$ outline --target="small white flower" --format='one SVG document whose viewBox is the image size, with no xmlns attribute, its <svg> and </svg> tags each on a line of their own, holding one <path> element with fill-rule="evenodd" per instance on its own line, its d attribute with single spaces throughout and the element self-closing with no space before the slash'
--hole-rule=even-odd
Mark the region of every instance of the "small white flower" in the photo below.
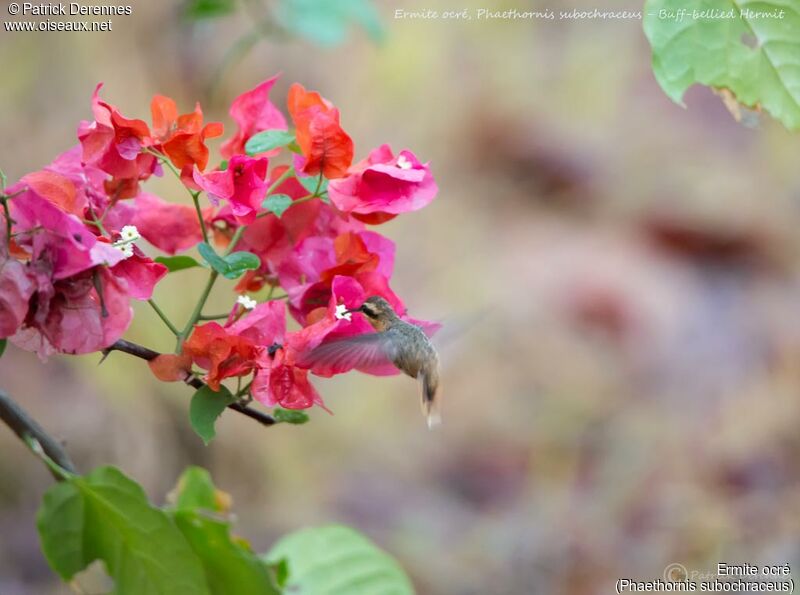
<svg viewBox="0 0 800 595">
<path fill-rule="evenodd" d="M 120 245 L 115 244 L 114 247 L 118 249 L 123 254 L 125 258 L 131 258 L 134 254 L 134 249 L 133 244 L 128 243 L 124 244 L 118 244 Z"/>
<path fill-rule="evenodd" d="M 343 319 L 350 321 L 352 320 L 352 313 L 348 312 L 348 308 L 343 304 L 339 304 L 336 308 L 335 314 L 335 318 L 340 320 Z"/>
<path fill-rule="evenodd" d="M 404 155 L 400 155 L 397 160 L 396 164 L 398 168 L 406 170 L 412 168 L 412 164 Z"/>
<path fill-rule="evenodd" d="M 128 242 L 132 242 L 142 238 L 136 226 L 132 225 L 125 225 L 120 232 L 121 237 L 121 241 Z"/>
<path fill-rule="evenodd" d="M 257 301 L 253 299 L 246 295 L 240 295 L 237 299 L 237 303 L 247 310 L 253 310 L 257 305 Z"/>
</svg>

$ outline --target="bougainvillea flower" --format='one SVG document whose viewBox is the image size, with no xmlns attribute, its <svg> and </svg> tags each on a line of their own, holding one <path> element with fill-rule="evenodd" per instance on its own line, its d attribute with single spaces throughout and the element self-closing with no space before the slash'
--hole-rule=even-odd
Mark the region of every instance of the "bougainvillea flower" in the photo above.
<svg viewBox="0 0 800 595">
<path fill-rule="evenodd" d="M 308 370 L 297 367 L 293 359 L 293 352 L 285 348 L 274 350 L 264 350 L 259 354 L 258 366 L 251 388 L 254 398 L 263 404 L 270 407 L 278 405 L 286 409 L 306 409 L 316 404 L 324 407 L 322 399 L 308 378 Z"/>
<path fill-rule="evenodd" d="M 302 153 L 302 159 L 297 170 L 308 175 L 323 175 L 330 180 L 345 176 L 352 162 L 354 151 L 352 139 L 342 129 L 339 122 L 339 111 L 328 101 L 315 92 L 306 91 L 302 85 L 295 83 L 290 88 L 288 96 L 288 109 L 296 128 L 296 139 Z"/>
<path fill-rule="evenodd" d="M 241 224 L 248 224 L 254 221 L 264 199 L 268 185 L 265 180 L 267 174 L 268 160 L 264 158 L 255 158 L 242 155 L 234 155 L 230 160 L 226 170 L 216 170 L 203 175 L 195 166 L 193 178 L 198 187 L 207 192 L 210 200 L 216 205 L 222 200 L 226 200 L 233 214 Z"/>
<path fill-rule="evenodd" d="M 283 115 L 269 99 L 269 93 L 279 75 L 276 75 L 236 98 L 233 102 L 229 111 L 230 115 L 238 127 L 236 134 L 230 139 L 223 143 L 221 147 L 221 153 L 224 158 L 229 159 L 236 154 L 245 154 L 245 144 L 250 137 L 259 132 L 272 129 L 287 130 L 287 124 Z M 272 153 L 266 153 L 267 157 Z"/>
<path fill-rule="evenodd" d="M 255 359 L 261 346 L 266 348 L 277 342 L 282 342 L 285 332 L 285 310 L 282 302 L 267 302 L 259 305 L 238 321 L 230 325 L 222 326 L 214 322 L 197 327 L 191 337 L 184 345 L 184 353 L 189 355 L 198 366 L 208 371 L 205 380 L 212 389 L 219 390 L 220 381 L 226 378 L 246 375 L 256 368 Z"/>
<path fill-rule="evenodd" d="M 94 165 L 119 180 L 130 180 L 127 186 L 126 198 L 132 196 L 130 189 L 131 185 L 135 188 L 139 181 L 147 178 L 157 170 L 157 159 L 153 155 L 142 152 L 142 148 L 153 143 L 149 129 L 144 121 L 128 119 L 121 115 L 117 108 L 99 98 L 99 91 L 103 84 L 98 84 L 92 98 L 92 109 L 94 117 L 93 122 L 83 121 L 79 126 L 78 135 L 83 151 L 83 162 Z"/>
<path fill-rule="evenodd" d="M 151 103 L 151 110 L 153 125 L 153 134 L 165 153 L 179 170 L 196 165 L 202 172 L 208 163 L 209 152 L 205 144 L 206 139 L 217 137 L 223 135 L 223 127 L 221 123 L 213 122 L 203 126 L 203 114 L 198 102 L 193 113 L 178 115 L 176 103 L 169 97 L 155 95 Z"/>
<path fill-rule="evenodd" d="M 154 246 L 171 255 L 187 250 L 203 240 L 202 233 L 195 209 L 191 205 L 183 204 L 169 203 L 152 194 L 141 192 L 135 199 L 136 210 L 133 222 L 143 237 Z M 205 214 L 210 215 L 210 208 Z"/>
<path fill-rule="evenodd" d="M 280 218 L 271 213 L 260 217 L 246 228 L 238 248 L 258 255 L 262 264 L 260 269 L 247 275 L 237 287 L 237 291 L 256 291 L 261 288 L 268 277 L 275 279 L 280 268 L 284 267 L 284 275 L 289 275 L 288 270 L 294 270 L 290 277 L 298 279 L 304 275 L 308 279 L 317 279 L 321 270 L 336 263 L 332 259 L 319 269 L 320 262 L 309 255 L 316 251 L 311 248 L 312 244 L 321 244 L 318 251 L 324 259 L 328 253 L 333 254 L 331 240 L 340 234 L 352 231 L 363 231 L 364 224 L 352 218 L 344 217 L 333 207 L 319 200 L 312 200 L 291 206 Z M 288 195 L 295 200 L 307 196 L 308 192 L 295 178 L 288 178 L 274 192 Z M 270 175 L 271 183 L 285 171 L 285 165 L 273 169 Z M 295 250 L 306 241 L 310 242 L 304 250 Z M 310 277 L 308 267 L 315 268 L 316 272 Z M 296 257 L 302 261 L 295 262 Z"/>
<path fill-rule="evenodd" d="M 47 260 L 53 279 L 63 279 L 101 264 L 106 264 L 112 266 L 124 258 L 121 252 L 107 243 L 98 241 L 97 237 L 74 215 L 69 214 L 62 210 L 51 201 L 42 197 L 29 187 L 10 202 L 12 219 L 15 223 L 14 229 L 17 234 L 15 241 L 22 248 L 27 251 L 33 261 Z M 25 186 L 21 184 L 8 189 L 10 193 Z"/>
<path fill-rule="evenodd" d="M 332 203 L 343 212 L 350 213 L 368 223 L 378 223 L 388 220 L 401 213 L 418 210 L 430 203 L 437 194 L 438 188 L 427 164 L 421 163 L 411 151 L 402 151 L 395 157 L 388 145 L 382 145 L 371 152 L 367 158 L 351 167 L 346 177 L 331 182 L 328 191 Z"/>
<path fill-rule="evenodd" d="M 37 288 L 35 299 L 31 299 L 29 310 L 22 327 L 11 339 L 14 344 L 23 349 L 37 352 L 43 359 L 54 353 L 81 354 L 98 351 L 112 344 L 120 338 L 130 323 L 132 314 L 124 280 L 117 279 L 106 267 L 98 267 L 61 280 L 53 281 L 50 276 L 46 260 L 30 263 L 31 273 L 36 280 Z"/>
<path fill-rule="evenodd" d="M 208 371 L 204 381 L 214 390 L 218 391 L 222 380 L 226 378 L 246 375 L 254 369 L 256 352 L 254 343 L 246 338 L 230 333 L 222 326 L 215 322 L 211 322 L 196 327 L 192 335 L 183 345 L 183 353 L 191 356 L 195 364 Z"/>
<path fill-rule="evenodd" d="M 340 234 L 334 240 L 312 237 L 300 245 L 291 257 L 285 260 L 279 270 L 280 283 L 288 293 L 291 313 L 302 324 L 306 324 L 313 311 L 328 304 L 331 294 L 331 282 L 337 276 L 348 276 L 358 280 L 371 295 L 383 295 L 399 312 L 404 310 L 403 304 L 390 288 L 388 281 L 392 273 L 394 258 L 394 242 L 376 233 L 363 231 Z"/>
<path fill-rule="evenodd" d="M 134 252 L 132 256 L 123 260 L 111 268 L 111 273 L 115 278 L 124 280 L 127 294 L 132 298 L 139 300 L 149 300 L 152 296 L 156 284 L 168 273 L 168 269 L 165 265 L 155 262 L 143 254 L 138 248 L 134 247 Z"/>
<path fill-rule="evenodd" d="M 9 256 L 7 247 L 6 228 L 5 220 L 0 216 L 0 339 L 8 337 L 14 334 L 22 323 L 28 311 L 28 302 L 35 289 L 35 284 L 27 272 L 24 264 Z"/>
</svg>

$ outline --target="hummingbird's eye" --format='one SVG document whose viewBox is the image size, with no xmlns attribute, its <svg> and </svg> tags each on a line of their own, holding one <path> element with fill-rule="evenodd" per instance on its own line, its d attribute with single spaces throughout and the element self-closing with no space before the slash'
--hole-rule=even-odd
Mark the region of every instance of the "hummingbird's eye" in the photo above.
<svg viewBox="0 0 800 595">
<path fill-rule="evenodd" d="M 361 310 L 364 314 L 371 318 L 375 318 L 378 316 L 378 312 L 369 304 L 366 304 L 362 305 Z"/>
</svg>

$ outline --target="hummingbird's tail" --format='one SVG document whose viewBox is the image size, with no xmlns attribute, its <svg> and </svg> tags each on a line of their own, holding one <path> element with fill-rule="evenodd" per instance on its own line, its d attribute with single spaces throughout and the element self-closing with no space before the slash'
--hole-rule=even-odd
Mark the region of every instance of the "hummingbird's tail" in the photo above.
<svg viewBox="0 0 800 595">
<path fill-rule="evenodd" d="M 423 371 L 419 375 L 421 387 L 421 402 L 423 415 L 425 415 L 429 430 L 441 424 L 441 415 L 440 411 L 441 395 L 441 390 L 438 366 Z"/>
</svg>

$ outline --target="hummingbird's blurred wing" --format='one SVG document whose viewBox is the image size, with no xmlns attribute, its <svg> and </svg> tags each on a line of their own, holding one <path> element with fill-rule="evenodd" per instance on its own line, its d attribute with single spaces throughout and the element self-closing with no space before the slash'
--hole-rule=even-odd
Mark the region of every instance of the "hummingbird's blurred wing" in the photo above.
<svg viewBox="0 0 800 595">
<path fill-rule="evenodd" d="M 324 343 L 304 354 L 299 359 L 299 364 L 310 367 L 316 373 L 325 375 L 343 372 L 354 368 L 361 369 L 367 369 L 390 365 L 395 358 L 396 350 L 394 343 L 385 333 L 369 333 L 335 340 Z"/>
</svg>

